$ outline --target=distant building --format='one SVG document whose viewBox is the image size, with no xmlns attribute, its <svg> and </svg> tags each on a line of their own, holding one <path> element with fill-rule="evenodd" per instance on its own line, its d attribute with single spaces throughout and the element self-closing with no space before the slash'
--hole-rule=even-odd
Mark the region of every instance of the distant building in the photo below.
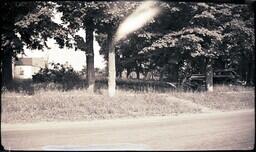
<svg viewBox="0 0 256 152">
<path fill-rule="evenodd" d="M 40 68 L 44 68 L 48 65 L 48 61 L 43 58 L 36 58 L 32 57 L 34 58 L 19 58 L 18 61 L 15 61 L 14 66 L 14 79 L 32 79 L 32 75 L 33 75 L 38 72 L 39 72 Z"/>
</svg>

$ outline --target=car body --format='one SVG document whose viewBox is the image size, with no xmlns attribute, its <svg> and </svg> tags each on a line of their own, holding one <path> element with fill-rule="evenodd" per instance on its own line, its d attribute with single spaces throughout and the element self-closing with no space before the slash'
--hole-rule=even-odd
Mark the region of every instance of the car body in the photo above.
<svg viewBox="0 0 256 152">
<path fill-rule="evenodd" d="M 236 84 L 238 82 L 240 77 L 239 76 L 233 69 L 225 69 L 221 70 L 216 70 L 214 71 L 213 80 L 214 78 L 214 83 L 226 83 L 224 84 L 229 83 Z"/>
<path fill-rule="evenodd" d="M 216 84 L 229 84 L 242 85 L 242 82 L 238 79 L 240 78 L 238 74 L 233 70 L 235 69 L 217 69 L 219 70 L 215 70 L 213 74 L 213 83 Z M 185 80 L 184 83 L 186 87 L 191 89 L 194 90 L 199 90 L 197 91 L 205 90 L 206 78 L 207 77 L 203 74 L 193 74 Z"/>
</svg>

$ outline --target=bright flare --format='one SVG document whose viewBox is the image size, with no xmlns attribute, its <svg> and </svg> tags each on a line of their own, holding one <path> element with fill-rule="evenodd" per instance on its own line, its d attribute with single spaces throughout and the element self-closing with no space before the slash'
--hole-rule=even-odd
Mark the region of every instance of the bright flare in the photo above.
<svg viewBox="0 0 256 152">
<path fill-rule="evenodd" d="M 129 34 L 137 30 L 142 27 L 148 22 L 155 16 L 160 12 L 158 7 L 154 7 L 154 1 L 146 1 L 148 2 L 144 2 L 129 16 L 127 18 L 119 27 L 116 34 L 115 38 L 115 42 L 117 42 Z"/>
</svg>

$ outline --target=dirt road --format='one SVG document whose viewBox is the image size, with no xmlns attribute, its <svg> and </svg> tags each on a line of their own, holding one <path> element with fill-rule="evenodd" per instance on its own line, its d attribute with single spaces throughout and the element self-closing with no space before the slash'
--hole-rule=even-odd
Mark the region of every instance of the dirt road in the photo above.
<svg viewBox="0 0 256 152">
<path fill-rule="evenodd" d="M 20 150 L 75 150 L 133 150 L 174 150 L 223 149 L 227 150 L 242 149 L 253 149 L 254 145 L 255 123 L 254 110 L 243 110 L 245 111 L 225 112 L 216 112 L 200 114 L 186 114 L 178 116 L 150 117 L 145 118 L 127 119 L 102 120 L 82 122 L 47 122 L 28 124 L 2 124 L 1 131 L 2 144 L 5 149 Z"/>
</svg>

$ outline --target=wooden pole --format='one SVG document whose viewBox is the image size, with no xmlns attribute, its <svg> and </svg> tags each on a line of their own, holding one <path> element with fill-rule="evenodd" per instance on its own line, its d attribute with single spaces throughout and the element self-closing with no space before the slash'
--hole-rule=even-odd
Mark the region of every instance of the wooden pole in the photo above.
<svg viewBox="0 0 256 152">
<path fill-rule="evenodd" d="M 114 41 L 113 43 L 112 39 L 113 41 L 112 34 L 108 34 L 109 51 L 108 56 L 108 93 L 110 97 L 113 97 L 115 95 L 116 91 L 116 74 L 115 57 L 115 52 Z"/>
</svg>

